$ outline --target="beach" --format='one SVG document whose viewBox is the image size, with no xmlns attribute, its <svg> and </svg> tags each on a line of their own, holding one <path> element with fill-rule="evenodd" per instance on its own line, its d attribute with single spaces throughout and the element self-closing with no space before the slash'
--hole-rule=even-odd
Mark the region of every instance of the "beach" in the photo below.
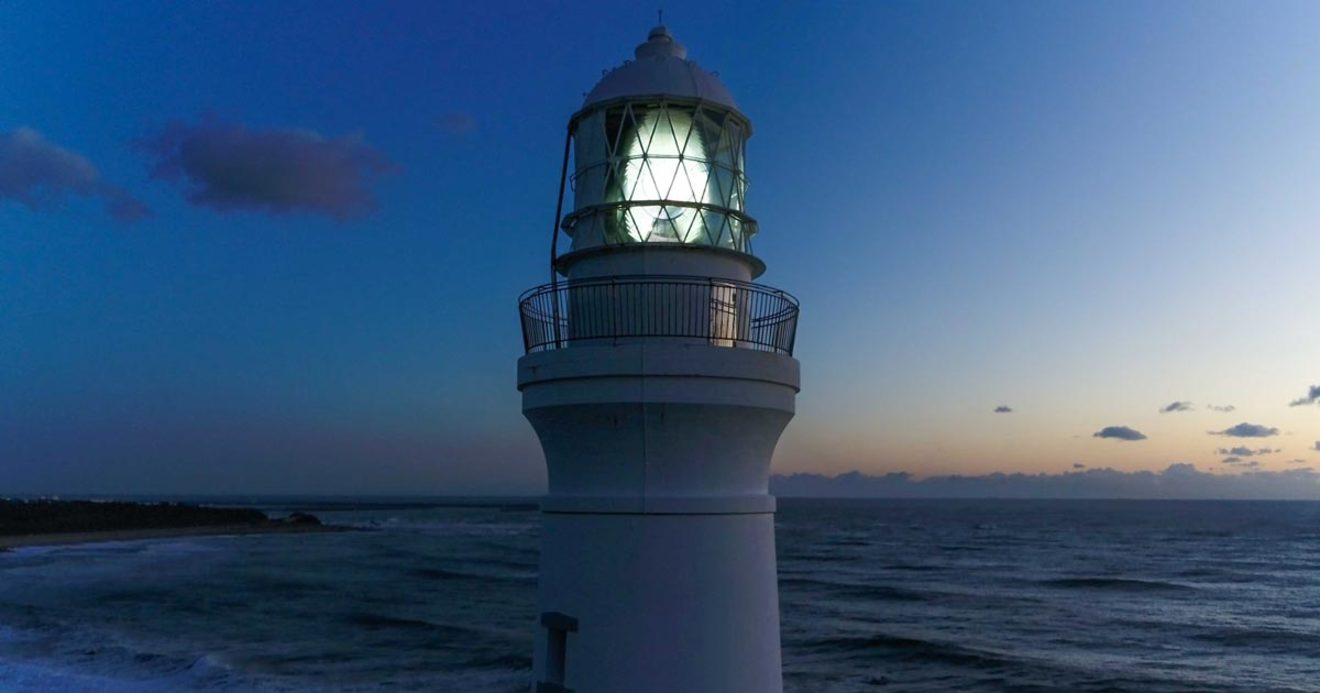
<svg viewBox="0 0 1320 693">
<path fill-rule="evenodd" d="M 245 524 L 209 526 L 152 528 L 13 535 L 0 534 L 0 551 L 23 547 L 50 546 L 119 541 L 158 540 L 211 536 L 232 536 L 266 534 L 292 534 L 346 531 L 347 528 L 321 525 L 282 523 L 273 521 L 268 524 L 255 525 Z"/>
</svg>

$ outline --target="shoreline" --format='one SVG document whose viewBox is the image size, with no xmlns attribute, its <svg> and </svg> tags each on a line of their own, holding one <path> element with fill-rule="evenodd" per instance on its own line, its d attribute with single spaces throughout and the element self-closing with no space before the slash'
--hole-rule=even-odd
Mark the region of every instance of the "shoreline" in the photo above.
<svg viewBox="0 0 1320 693">
<path fill-rule="evenodd" d="M 0 535 L 0 552 L 11 549 L 50 546 L 62 546 L 108 542 L 216 536 L 239 536 L 273 534 L 327 533 L 349 531 L 354 528 L 330 525 L 310 524 L 295 524 L 273 521 L 267 525 L 246 524 L 106 530 Z"/>
</svg>

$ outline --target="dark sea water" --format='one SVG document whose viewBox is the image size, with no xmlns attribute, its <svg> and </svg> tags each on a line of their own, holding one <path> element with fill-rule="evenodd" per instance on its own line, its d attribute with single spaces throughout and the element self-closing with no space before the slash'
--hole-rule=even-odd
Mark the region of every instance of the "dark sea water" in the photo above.
<svg viewBox="0 0 1320 693">
<path fill-rule="evenodd" d="M 1113 501 L 781 500 L 778 537 L 786 687 L 794 691 L 938 690 L 1320 690 L 1320 503 Z M 310 535 L 220 537 L 23 549 L 0 554 L 0 690 L 378 690 L 525 691 L 529 677 L 539 519 L 531 502 L 473 507 L 310 506 L 326 521 L 362 527 L 365 531 Z M 306 507 L 285 503 L 267 506 L 273 513 Z"/>
</svg>

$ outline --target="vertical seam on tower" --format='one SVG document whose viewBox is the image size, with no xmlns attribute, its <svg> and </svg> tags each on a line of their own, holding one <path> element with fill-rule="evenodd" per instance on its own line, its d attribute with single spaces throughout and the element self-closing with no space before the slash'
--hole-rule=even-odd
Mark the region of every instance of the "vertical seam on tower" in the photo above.
<svg viewBox="0 0 1320 693">
<path fill-rule="evenodd" d="M 640 349 L 640 356 L 641 364 L 640 392 L 642 403 L 642 454 L 643 474 L 641 490 L 642 494 L 641 505 L 643 513 L 647 511 L 649 472 L 648 437 L 649 419 L 649 403 L 646 392 L 647 374 L 646 364 L 648 348 L 644 342 Z"/>
</svg>

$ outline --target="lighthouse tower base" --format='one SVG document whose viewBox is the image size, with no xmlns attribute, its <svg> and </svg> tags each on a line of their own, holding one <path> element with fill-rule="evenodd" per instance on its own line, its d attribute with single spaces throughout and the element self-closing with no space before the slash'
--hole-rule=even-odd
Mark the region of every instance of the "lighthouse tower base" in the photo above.
<svg viewBox="0 0 1320 693">
<path fill-rule="evenodd" d="M 776 691 L 782 688 L 773 517 L 770 513 L 740 514 L 623 514 L 546 513 L 538 604 L 576 617 L 578 630 L 568 635 L 569 647 L 564 661 L 565 687 L 577 691 Z M 538 638 L 535 679 L 543 682 L 551 628 L 541 627 Z"/>
<path fill-rule="evenodd" d="M 778 691 L 782 689 L 773 499 L 767 492 L 770 459 L 779 436 L 791 418 L 798 385 L 798 361 L 782 354 L 693 343 L 647 343 L 581 346 L 530 354 L 519 361 L 519 384 L 524 396 L 524 413 L 538 433 L 548 462 L 550 490 L 542 505 L 544 525 L 538 593 L 539 625 L 536 638 L 533 691 L 561 693 Z"/>
</svg>

